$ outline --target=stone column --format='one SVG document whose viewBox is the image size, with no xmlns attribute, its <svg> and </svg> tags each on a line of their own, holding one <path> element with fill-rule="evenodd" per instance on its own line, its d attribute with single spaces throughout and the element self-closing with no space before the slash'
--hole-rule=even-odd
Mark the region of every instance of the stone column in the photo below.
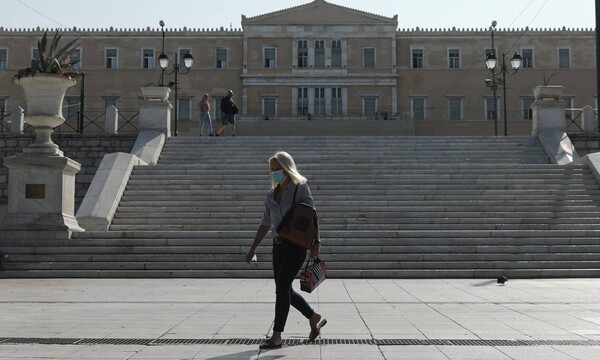
<svg viewBox="0 0 600 360">
<path fill-rule="evenodd" d="M 595 131 L 598 126 L 598 121 L 592 107 L 590 105 L 586 105 L 583 109 L 582 120 L 583 118 L 583 124 L 584 133 L 587 135 L 592 135 L 596 132 Z"/>
<path fill-rule="evenodd" d="M 118 109 L 113 105 L 112 105 L 107 108 L 106 107 L 105 120 L 105 133 L 108 134 L 116 134 L 118 129 Z"/>
<path fill-rule="evenodd" d="M 142 87 L 142 97 L 140 102 L 139 127 L 140 132 L 147 130 L 161 131 L 168 137 L 170 137 L 171 115 L 172 106 L 168 100 L 170 92 L 170 88 L 166 87 Z"/>
<path fill-rule="evenodd" d="M 11 125 L 10 130 L 11 134 L 15 135 L 19 135 L 23 133 L 24 127 L 24 109 L 19 106 L 15 106 L 13 113 L 11 116 Z"/>
</svg>

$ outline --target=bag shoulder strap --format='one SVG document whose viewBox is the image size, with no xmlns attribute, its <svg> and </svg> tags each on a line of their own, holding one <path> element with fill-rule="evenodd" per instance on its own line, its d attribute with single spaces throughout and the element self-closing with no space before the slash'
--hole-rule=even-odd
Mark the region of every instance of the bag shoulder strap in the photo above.
<svg viewBox="0 0 600 360">
<path fill-rule="evenodd" d="M 297 194 L 299 184 L 297 184 L 295 188 L 295 189 L 292 202 L 292 206 L 295 205 L 296 194 Z"/>
</svg>

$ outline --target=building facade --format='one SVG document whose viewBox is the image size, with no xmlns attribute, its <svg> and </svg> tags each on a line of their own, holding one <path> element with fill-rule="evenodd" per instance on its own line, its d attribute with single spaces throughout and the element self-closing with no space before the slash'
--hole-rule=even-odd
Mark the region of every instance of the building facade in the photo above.
<svg viewBox="0 0 600 360">
<path fill-rule="evenodd" d="M 242 29 L 166 29 L 164 51 L 172 61 L 177 57 L 183 66 L 183 55 L 190 53 L 195 59 L 189 74 L 179 74 L 178 103 L 178 122 L 180 133 L 195 134 L 198 123 L 198 102 L 205 92 L 213 99 L 213 119 L 219 119 L 218 103 L 228 89 L 232 89 L 243 120 L 258 121 L 266 118 L 276 120 L 312 119 L 316 121 L 391 120 L 415 122 L 415 135 L 459 133 L 493 135 L 494 103 L 492 91 L 484 80 L 492 78 L 485 66 L 485 57 L 492 50 L 491 29 L 400 29 L 397 16 L 385 17 L 329 3 L 322 0 L 316 0 L 307 4 L 254 17 L 242 17 Z M 494 33 L 494 48 L 500 64 L 504 55 L 507 63 L 516 51 L 524 58 L 522 68 L 506 80 L 506 100 L 500 85 L 496 97 L 500 130 L 505 112 L 512 134 L 527 134 L 530 128 L 532 89 L 550 79 L 550 84 L 564 86 L 568 109 L 590 105 L 596 108 L 595 60 L 595 32 L 591 30 L 555 29 L 496 29 Z M 65 31 L 64 40 L 80 37 L 80 71 L 85 72 L 85 83 L 69 89 L 64 105 L 64 117 L 73 118 L 81 108 L 83 92 L 85 118 L 101 117 L 105 108 L 113 104 L 124 114 L 137 112 L 141 86 L 159 85 L 161 73 L 157 58 L 163 52 L 161 29 L 111 29 L 70 29 Z M 19 68 L 27 67 L 31 58 L 36 57 L 36 43 L 43 33 L 42 29 L 22 30 L 0 28 L 0 110 L 6 115 L 18 106 L 25 108 L 22 90 L 10 81 Z M 164 84 L 174 81 L 174 75 L 165 74 Z"/>
</svg>

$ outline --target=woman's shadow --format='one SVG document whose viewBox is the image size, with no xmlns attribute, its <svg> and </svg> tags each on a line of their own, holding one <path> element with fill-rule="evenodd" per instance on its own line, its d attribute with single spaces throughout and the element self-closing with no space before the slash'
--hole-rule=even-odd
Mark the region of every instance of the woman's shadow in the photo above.
<svg viewBox="0 0 600 360">
<path fill-rule="evenodd" d="M 257 348 L 256 350 L 251 350 L 235 353 L 224 355 L 215 356 L 215 357 L 206 358 L 206 360 L 241 360 L 245 359 L 252 360 L 258 359 L 265 360 L 276 360 L 288 357 L 282 354 L 274 355 L 268 355 L 269 350 L 261 350 Z M 292 344 L 284 345 L 283 348 L 302 345 L 304 344 L 300 343 L 298 344 Z"/>
<path fill-rule="evenodd" d="M 206 358 L 206 360 L 242 360 L 246 359 L 251 360 L 259 359 L 270 360 L 275 360 L 287 357 L 284 355 L 274 355 L 268 356 L 267 351 L 256 349 L 257 350 L 252 350 L 229 354 L 225 355 L 221 355 L 214 357 Z"/>
</svg>

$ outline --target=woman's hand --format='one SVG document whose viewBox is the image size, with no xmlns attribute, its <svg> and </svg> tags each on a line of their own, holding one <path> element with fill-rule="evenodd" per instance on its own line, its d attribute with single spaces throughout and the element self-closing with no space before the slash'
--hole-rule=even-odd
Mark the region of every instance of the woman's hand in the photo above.
<svg viewBox="0 0 600 360">
<path fill-rule="evenodd" d="M 310 250 L 310 256 L 315 257 L 316 257 L 319 255 L 320 249 L 320 244 L 319 242 L 315 242 L 312 246 Z"/>
</svg>

